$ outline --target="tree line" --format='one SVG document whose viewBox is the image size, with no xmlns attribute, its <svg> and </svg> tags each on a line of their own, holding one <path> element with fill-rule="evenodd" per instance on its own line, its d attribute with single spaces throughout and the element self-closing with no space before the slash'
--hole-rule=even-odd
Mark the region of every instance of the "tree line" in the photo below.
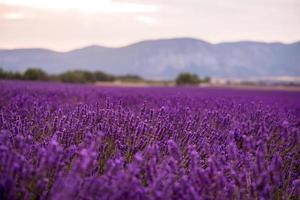
<svg viewBox="0 0 300 200">
<path fill-rule="evenodd" d="M 7 71 L 0 68 L 0 79 L 30 80 L 35 81 L 35 80 L 44 81 L 55 81 L 73 83 L 84 83 L 107 82 L 112 82 L 117 80 L 125 82 L 141 82 L 145 80 L 137 75 L 130 75 L 116 76 L 100 71 L 94 71 L 94 72 L 83 70 L 73 70 L 67 71 L 61 74 L 51 75 L 47 73 L 41 69 L 37 68 L 28 68 L 24 73 L 18 72 Z M 202 79 L 195 74 L 189 73 L 180 73 L 175 80 L 176 85 L 198 85 L 202 83 L 210 83 L 210 77 L 206 77 Z"/>
<path fill-rule="evenodd" d="M 211 80 L 211 78 L 209 77 L 199 78 L 198 75 L 190 73 L 179 73 L 175 81 L 176 83 L 176 85 L 197 85 L 205 83 L 209 83 Z"/>
<path fill-rule="evenodd" d="M 20 73 L 22 72 L 17 72 L 7 71 L 0 68 L 0 79 L 6 79 L 25 80 L 29 80 L 36 81 L 34 80 L 45 81 L 55 81 L 73 83 L 94 83 L 98 81 L 105 82 L 112 82 L 116 80 L 123 80 L 134 81 L 143 80 L 142 78 L 136 75 L 130 75 L 116 76 L 100 71 L 94 71 L 94 72 L 83 70 L 71 70 L 60 74 L 54 75 L 47 74 L 46 72 L 41 69 L 37 68 L 30 68 L 25 71 L 26 72 Z"/>
</svg>

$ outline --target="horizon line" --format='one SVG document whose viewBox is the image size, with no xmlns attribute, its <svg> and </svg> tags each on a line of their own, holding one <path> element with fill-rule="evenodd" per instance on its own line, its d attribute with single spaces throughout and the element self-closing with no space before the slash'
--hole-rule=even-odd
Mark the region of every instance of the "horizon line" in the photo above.
<svg viewBox="0 0 300 200">
<path fill-rule="evenodd" d="M 70 50 L 57 50 L 53 48 L 48 47 L 36 46 L 21 47 L 5 48 L 0 48 L 0 51 L 5 51 L 5 50 L 9 51 L 18 50 L 25 50 L 34 49 L 39 50 L 37 49 L 44 50 L 48 50 L 59 53 L 66 53 L 86 48 L 91 47 L 98 47 L 110 49 L 116 49 L 123 48 L 135 45 L 143 42 L 160 41 L 166 40 L 187 39 L 193 40 L 200 41 L 213 45 L 217 45 L 229 43 L 236 43 L 247 42 L 254 43 L 273 44 L 277 44 L 275 43 L 286 45 L 291 45 L 300 42 L 300 39 L 297 40 L 292 42 L 274 41 L 270 41 L 254 40 L 250 39 L 240 40 L 233 40 L 218 42 L 212 42 L 202 39 L 194 37 L 164 37 L 160 38 L 156 38 L 140 40 L 126 44 L 127 45 L 113 46 L 107 46 L 95 43 L 88 44 L 80 47 L 68 48 Z"/>
</svg>

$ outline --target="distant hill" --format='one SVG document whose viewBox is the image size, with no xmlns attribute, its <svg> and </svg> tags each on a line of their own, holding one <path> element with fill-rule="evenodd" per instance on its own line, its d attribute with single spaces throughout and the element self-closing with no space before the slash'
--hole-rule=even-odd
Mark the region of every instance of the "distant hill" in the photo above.
<svg viewBox="0 0 300 200">
<path fill-rule="evenodd" d="M 128 46 L 117 48 L 111 48 L 99 46 L 91 46 L 66 52 L 58 52 L 45 49 L 28 49 L 0 50 L 0 67 L 5 69 L 23 71 L 29 67 L 39 67 L 50 73 L 57 73 L 72 69 L 100 70 L 117 75 L 130 74 L 136 74 L 146 78 L 157 79 L 169 79 L 173 78 L 180 72 L 189 72 L 196 73 L 200 76 L 204 76 L 208 75 L 213 77 L 228 78 L 238 78 L 276 76 L 300 76 L 300 42 L 289 44 L 253 42 L 247 41 L 212 44 L 204 41 L 190 38 L 178 38 L 174 39 L 148 40 L 136 43 Z"/>
</svg>

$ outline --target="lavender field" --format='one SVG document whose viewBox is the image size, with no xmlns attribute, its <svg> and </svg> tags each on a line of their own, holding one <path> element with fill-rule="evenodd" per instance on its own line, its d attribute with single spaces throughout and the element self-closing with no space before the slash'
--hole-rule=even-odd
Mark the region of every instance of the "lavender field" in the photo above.
<svg viewBox="0 0 300 200">
<path fill-rule="evenodd" d="M 0 81 L 0 199 L 55 199 L 59 200 L 78 199 L 159 199 L 163 200 L 174 199 L 279 199 L 299 199 L 300 193 L 300 92 L 238 90 L 203 88 L 115 88 L 53 83 L 40 83 L 9 81 Z"/>
</svg>

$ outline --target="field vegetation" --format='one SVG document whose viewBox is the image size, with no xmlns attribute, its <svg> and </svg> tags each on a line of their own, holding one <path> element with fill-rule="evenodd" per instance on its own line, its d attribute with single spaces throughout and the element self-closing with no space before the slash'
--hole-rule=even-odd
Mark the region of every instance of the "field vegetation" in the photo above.
<svg viewBox="0 0 300 200">
<path fill-rule="evenodd" d="M 108 199 L 159 199 L 163 200 L 174 199 L 203 199 L 212 200 L 235 199 L 289 199 L 294 200 L 299 199 L 300 179 L 299 175 L 300 157 L 299 141 L 300 137 L 300 92 L 239 90 L 186 87 L 126 88 L 114 87 L 99 87 L 87 85 L 20 81 L 0 81 L 0 199 Z"/>
<path fill-rule="evenodd" d="M 130 74 L 117 76 L 113 75 L 100 71 L 94 71 L 94 72 L 83 70 L 75 70 L 67 71 L 63 73 L 54 75 L 49 75 L 44 71 L 38 68 L 31 68 L 27 69 L 24 73 L 16 72 L 6 71 L 0 68 L 0 79 L 28 80 L 35 81 L 46 81 L 72 83 L 115 83 L 113 82 L 120 83 L 130 83 L 131 85 L 135 84 L 139 85 L 160 86 L 165 86 L 174 85 L 173 80 L 146 80 L 139 76 Z M 197 75 L 188 73 L 180 73 L 175 81 L 176 85 L 198 85 L 202 83 L 210 83 L 210 77 L 205 77 L 204 79 L 200 79 Z"/>
</svg>

